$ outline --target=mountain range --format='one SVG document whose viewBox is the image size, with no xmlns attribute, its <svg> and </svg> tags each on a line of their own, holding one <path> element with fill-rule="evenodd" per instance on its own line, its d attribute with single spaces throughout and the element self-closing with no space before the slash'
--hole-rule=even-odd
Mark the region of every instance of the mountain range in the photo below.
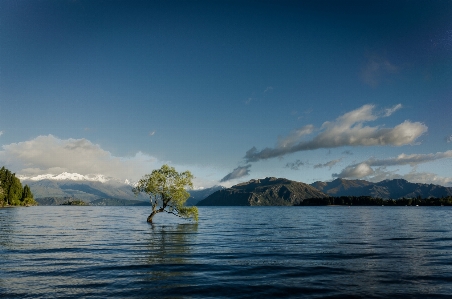
<svg viewBox="0 0 452 299">
<path fill-rule="evenodd" d="M 403 179 L 386 180 L 376 183 L 363 180 L 348 180 L 339 178 L 329 182 L 324 182 L 318 181 L 310 185 L 330 196 L 370 196 L 385 199 L 414 198 L 420 197 L 425 198 L 434 197 L 438 198 L 452 195 L 452 187 L 444 187 L 439 185 L 416 183 L 411 183 Z"/>
<path fill-rule="evenodd" d="M 261 180 L 253 180 L 233 186 L 229 188 L 217 191 L 200 201 L 197 205 L 202 206 L 208 206 L 212 205 L 221 206 L 290 206 L 298 204 L 306 198 L 320 198 L 327 197 L 326 194 L 307 184 L 282 178 L 269 177 Z"/>
<path fill-rule="evenodd" d="M 318 181 L 310 185 L 282 178 L 266 178 L 264 179 L 252 180 L 227 188 L 220 186 L 196 190 L 190 190 L 190 197 L 187 201 L 186 205 L 294 205 L 306 198 L 316 198 L 334 196 L 370 196 L 386 199 L 413 198 L 420 197 L 424 198 L 452 196 L 452 187 L 447 187 L 431 184 L 411 183 L 402 179 L 386 180 L 376 183 L 363 180 L 356 180 L 336 179 L 330 182 Z M 42 205 L 58 205 L 70 199 L 82 200 L 93 205 L 149 205 L 149 197 L 145 194 L 135 195 L 132 191 L 133 185 L 127 181 L 123 182 L 102 176 L 84 176 L 76 174 L 64 173 L 60 175 L 49 175 L 33 178 L 21 178 L 22 183 L 28 185 L 33 193 L 36 200 Z"/>
<path fill-rule="evenodd" d="M 448 196 L 452 196 L 452 188 L 429 184 L 411 183 L 402 179 L 386 180 L 376 183 L 369 182 L 364 180 L 351 180 L 339 179 L 329 182 L 316 182 L 310 185 L 281 178 L 266 178 L 261 180 L 251 180 L 214 193 L 198 203 L 199 206 L 272 206 L 299 205 L 304 199 L 313 198 L 321 198 L 347 196 L 369 196 L 384 199 L 417 198 L 428 198 L 432 197 L 439 198 Z"/>
</svg>

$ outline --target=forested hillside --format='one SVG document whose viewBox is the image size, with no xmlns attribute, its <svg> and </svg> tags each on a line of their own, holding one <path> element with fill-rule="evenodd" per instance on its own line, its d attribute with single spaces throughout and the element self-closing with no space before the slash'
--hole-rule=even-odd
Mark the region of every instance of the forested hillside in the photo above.
<svg viewBox="0 0 452 299">
<path fill-rule="evenodd" d="M 13 173 L 4 167 L 0 168 L 0 206 L 22 206 L 35 205 L 37 204 L 33 197 L 33 195 L 28 185 L 26 185 L 23 188 L 21 182 L 15 175 L 15 173 Z"/>
</svg>

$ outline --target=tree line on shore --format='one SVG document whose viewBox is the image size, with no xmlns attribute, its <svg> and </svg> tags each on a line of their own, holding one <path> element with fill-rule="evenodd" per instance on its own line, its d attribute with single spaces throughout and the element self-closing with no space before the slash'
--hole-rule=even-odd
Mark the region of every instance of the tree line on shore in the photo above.
<svg viewBox="0 0 452 299">
<path fill-rule="evenodd" d="M 314 198 L 305 199 L 296 206 L 311 206 L 334 205 L 342 205 L 369 206 L 438 206 L 452 206 L 452 196 L 450 196 L 439 198 L 420 198 L 422 197 L 412 198 L 388 199 L 377 198 L 369 196 L 342 196 L 338 197 Z"/>
<path fill-rule="evenodd" d="M 22 183 L 20 181 L 15 175 L 15 173 L 13 173 L 4 167 L 0 168 L 0 206 L 24 206 L 37 205 L 32 193 L 28 185 L 22 187 Z"/>
<path fill-rule="evenodd" d="M 90 205 L 81 200 L 77 200 L 75 199 L 73 200 L 69 200 L 59 205 L 72 205 L 81 206 L 85 206 Z"/>
</svg>

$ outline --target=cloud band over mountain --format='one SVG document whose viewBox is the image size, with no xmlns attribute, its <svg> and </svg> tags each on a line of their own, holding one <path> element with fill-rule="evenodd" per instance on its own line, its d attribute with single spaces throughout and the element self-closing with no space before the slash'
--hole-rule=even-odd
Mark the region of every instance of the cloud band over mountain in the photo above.
<svg viewBox="0 0 452 299">
<path fill-rule="evenodd" d="M 75 173 L 85 175 L 102 174 L 109 177 L 113 177 L 122 179 L 131 178 L 137 178 L 143 174 L 146 168 L 158 167 L 162 162 L 153 157 L 144 154 L 140 152 L 134 156 L 129 158 L 117 157 L 113 155 L 99 146 L 86 139 L 60 139 L 52 135 L 39 136 L 31 140 L 27 141 L 3 145 L 3 149 L 0 153 L 0 161 L 19 171 L 21 175 L 30 176 L 34 176 L 46 174 L 59 174 L 64 172 Z"/>
<path fill-rule="evenodd" d="M 415 166 L 422 163 L 432 162 L 433 161 L 446 158 L 452 158 L 452 150 L 447 150 L 449 151 L 426 154 L 410 154 L 412 155 L 401 154 L 398 156 L 393 158 L 379 159 L 371 158 L 365 161 L 355 164 L 349 166 L 342 170 L 342 172 L 338 174 L 333 174 L 333 177 L 346 178 L 363 178 L 376 173 L 376 171 L 371 167 L 376 167 L 399 166 L 406 165 Z"/>
<path fill-rule="evenodd" d="M 447 150 L 449 151 L 426 154 L 410 154 L 412 155 L 401 154 L 396 157 L 383 159 L 379 159 L 371 158 L 362 162 L 348 166 L 339 173 L 332 174 L 333 177 L 351 179 L 368 179 L 372 181 L 379 181 L 389 179 L 402 178 L 412 182 L 429 183 L 444 185 L 450 184 L 452 179 L 439 176 L 433 173 L 421 172 L 416 171 L 416 166 L 420 164 L 447 158 L 452 158 L 452 150 Z M 408 165 L 414 168 L 410 172 L 404 175 L 400 175 L 392 171 L 388 171 L 385 167 L 396 166 L 403 166 Z"/>
<path fill-rule="evenodd" d="M 173 163 L 169 161 L 164 161 L 140 151 L 131 156 L 122 157 L 114 155 L 100 146 L 85 138 L 77 139 L 61 139 L 52 135 L 42 135 L 30 140 L 3 145 L 0 150 L 0 162 L 21 177 L 36 178 L 54 177 L 66 173 L 83 176 L 89 178 L 97 178 L 101 175 L 107 178 L 112 178 L 122 180 L 135 181 L 155 169 L 159 168 L 164 164 L 169 164 L 175 167 L 178 171 L 189 170 L 195 175 L 193 182 L 196 188 L 209 187 L 218 183 L 218 179 L 208 177 L 216 170 L 208 165 L 182 165 Z"/>
</svg>

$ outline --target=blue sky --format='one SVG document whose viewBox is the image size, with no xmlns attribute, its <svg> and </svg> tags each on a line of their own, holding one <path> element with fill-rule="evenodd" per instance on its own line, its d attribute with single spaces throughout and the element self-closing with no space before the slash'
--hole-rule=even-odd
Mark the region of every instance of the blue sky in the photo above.
<svg viewBox="0 0 452 299">
<path fill-rule="evenodd" d="M 376 181 L 394 178 L 452 186 L 452 1 L 76 1 L 16 1 L 2 0 L 0 7 L 0 163 L 24 177 L 65 172 L 87 175 L 101 174 L 120 179 L 135 180 L 166 163 L 181 171 L 190 169 L 194 174 L 196 187 L 206 187 L 221 183 L 227 186 L 250 179 L 270 176 L 283 177 L 308 183 L 331 180 L 338 177 Z"/>
</svg>

